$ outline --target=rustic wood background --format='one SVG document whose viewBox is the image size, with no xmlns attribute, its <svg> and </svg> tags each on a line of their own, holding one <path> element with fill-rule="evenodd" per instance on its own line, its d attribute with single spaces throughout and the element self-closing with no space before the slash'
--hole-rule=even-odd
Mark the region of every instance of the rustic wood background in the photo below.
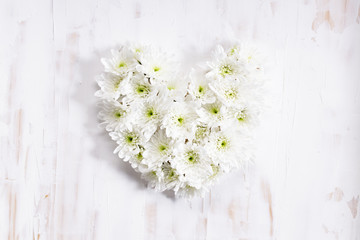
<svg viewBox="0 0 360 240">
<path fill-rule="evenodd" d="M 0 239 L 209 239 L 279 239 L 283 240 L 304 239 L 334 239 L 355 240 L 360 238 L 360 8 L 360 0 L 300 0 L 294 1 L 266 0 L 243 1 L 229 0 L 175 1 L 163 0 L 141 1 L 119 0 L 33 0 L 0 0 L 0 138 Z M 93 78 L 103 70 L 98 58 L 109 54 L 109 49 L 126 41 L 141 41 L 177 49 L 187 66 L 203 61 L 216 43 L 224 43 L 233 38 L 253 42 L 265 49 L 271 66 L 269 70 L 269 110 L 257 132 L 256 165 L 246 172 L 236 172 L 226 177 L 203 199 L 188 201 L 174 199 L 171 195 L 155 193 L 148 189 L 129 165 L 121 162 L 112 152 L 115 146 L 98 126 L 96 100 L 93 95 L 97 88 Z"/>
</svg>

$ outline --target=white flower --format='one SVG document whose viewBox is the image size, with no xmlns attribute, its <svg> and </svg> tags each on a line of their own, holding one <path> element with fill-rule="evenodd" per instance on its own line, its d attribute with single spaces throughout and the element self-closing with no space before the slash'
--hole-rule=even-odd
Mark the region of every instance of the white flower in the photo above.
<svg viewBox="0 0 360 240">
<path fill-rule="evenodd" d="M 176 169 L 172 168 L 171 164 L 168 162 L 164 162 L 159 166 L 155 166 L 151 168 L 149 168 L 145 171 L 142 174 L 142 178 L 148 181 L 148 186 L 151 188 L 155 189 L 157 191 L 163 191 L 172 189 L 172 190 L 176 191 L 184 184 L 178 180 L 179 176 L 179 175 Z"/>
<path fill-rule="evenodd" d="M 241 75 L 243 66 L 242 65 L 236 58 L 231 57 L 227 56 L 227 55 L 224 50 L 220 45 L 216 49 L 214 56 L 215 56 L 215 61 L 211 62 L 208 62 L 208 64 L 211 69 L 211 70 L 207 75 L 207 77 L 214 78 L 218 80 L 220 80 L 226 78 L 237 78 Z"/>
<path fill-rule="evenodd" d="M 191 140 L 194 138 L 194 130 L 196 127 L 196 121 L 197 115 L 193 108 L 189 102 L 173 102 L 167 113 L 164 117 L 161 128 L 165 129 L 167 137 L 177 138 L 181 138 Z"/>
<path fill-rule="evenodd" d="M 129 122 L 130 109 L 116 101 L 103 101 L 102 105 L 102 109 L 99 113 L 98 117 L 103 121 L 102 124 L 106 125 L 106 130 L 109 131 L 115 131 L 132 130 L 132 126 L 130 120 Z"/>
<path fill-rule="evenodd" d="M 172 162 L 171 164 L 169 160 L 168 162 L 163 162 L 161 169 L 163 173 L 164 178 L 163 181 L 163 185 L 164 189 L 162 190 L 168 190 L 172 189 L 176 192 L 183 184 L 179 179 L 180 176 L 178 170 L 172 166 Z"/>
<path fill-rule="evenodd" d="M 145 147 L 143 145 L 139 145 L 139 151 L 135 153 L 131 154 L 130 155 L 129 153 L 130 157 L 128 160 L 128 161 L 137 173 L 138 172 L 143 173 L 147 173 L 150 171 L 155 170 L 153 169 L 149 169 L 149 167 L 143 162 L 144 158 Z M 145 146 L 145 143 L 144 144 Z"/>
<path fill-rule="evenodd" d="M 247 63 L 246 66 L 250 71 L 250 69 L 252 70 L 257 67 L 262 68 L 262 62 L 264 61 L 264 57 L 262 55 L 255 46 L 254 46 L 250 44 L 241 44 L 239 45 L 235 45 L 231 48 L 230 49 L 227 54 L 234 57 L 238 60 Z"/>
<path fill-rule="evenodd" d="M 212 174 L 211 162 L 208 156 L 202 147 L 196 145 L 190 144 L 182 144 L 176 148 L 175 153 L 175 157 L 171 163 L 174 168 L 176 168 L 179 174 L 179 179 L 186 185 L 200 189 Z"/>
<path fill-rule="evenodd" d="M 125 86 L 128 84 L 129 78 L 133 77 L 131 72 L 125 76 L 120 76 L 115 74 L 109 73 L 104 73 L 98 78 L 97 82 L 99 86 L 101 89 L 96 92 L 95 96 L 105 99 L 110 100 L 118 100 L 120 96 L 123 92 L 125 88 Z"/>
<path fill-rule="evenodd" d="M 200 116 L 199 121 L 200 122 L 205 124 L 210 127 L 215 127 L 221 125 L 221 123 L 227 119 L 227 108 L 221 102 L 217 101 L 218 102 L 203 105 L 202 107 L 197 110 L 198 115 Z"/>
<path fill-rule="evenodd" d="M 256 47 L 251 44 L 247 43 L 247 44 L 234 45 L 228 52 L 227 54 L 238 61 L 242 66 L 241 71 L 242 69 L 242 80 L 251 82 L 255 82 L 262 81 L 264 77 L 264 66 L 263 68 L 264 57 L 258 50 Z M 260 83 L 261 86 L 264 83 Z"/>
<path fill-rule="evenodd" d="M 164 174 L 159 166 L 158 168 L 148 169 L 141 174 L 142 179 L 143 179 L 148 182 L 148 187 L 149 187 L 157 191 L 164 191 L 165 189 L 164 182 L 163 184 Z"/>
<path fill-rule="evenodd" d="M 205 73 L 201 71 L 195 71 L 193 70 L 190 74 L 190 78 L 191 80 L 188 91 L 194 100 L 198 101 L 202 104 L 211 103 L 213 103 L 216 99 L 214 92 L 209 88 L 208 81 L 205 77 Z"/>
<path fill-rule="evenodd" d="M 156 88 L 151 84 L 149 83 L 147 78 L 140 74 L 135 74 L 126 86 L 124 92 L 125 96 L 123 100 L 128 103 L 132 102 L 133 101 L 141 101 L 150 99 L 155 96 L 158 92 Z"/>
<path fill-rule="evenodd" d="M 224 125 L 235 127 L 241 130 L 248 130 L 253 127 L 257 125 L 258 121 L 259 111 L 256 107 L 257 106 L 249 104 L 245 105 L 245 104 L 237 107 L 229 108 L 226 114 L 227 116 L 226 118 L 228 122 Z"/>
<path fill-rule="evenodd" d="M 154 167 L 159 167 L 161 166 L 163 162 L 165 162 L 169 160 L 173 151 L 174 142 L 171 138 L 167 137 L 164 131 L 163 130 L 159 130 L 154 134 L 150 140 L 150 141 L 145 144 L 145 150 L 143 155 L 144 157 L 143 163 L 147 165 L 150 169 Z"/>
<path fill-rule="evenodd" d="M 135 170 L 141 172 L 145 172 L 147 170 L 147 166 L 142 163 L 143 158 L 144 159 L 143 155 L 144 151 L 144 147 L 143 146 L 139 146 L 139 152 L 132 154 L 128 161 Z"/>
<path fill-rule="evenodd" d="M 134 119 L 144 135 L 144 137 L 148 140 L 154 133 L 157 129 L 161 122 L 167 108 L 168 104 L 168 102 L 164 99 L 159 97 L 149 101 L 141 102 L 136 106 L 138 110 L 137 112 L 136 119 Z"/>
<path fill-rule="evenodd" d="M 140 55 L 140 64 L 136 67 L 137 71 L 146 75 L 146 77 L 149 77 L 151 82 L 158 83 L 162 81 L 165 81 L 173 75 L 175 69 L 176 69 L 173 62 L 171 61 L 169 56 L 158 49 L 156 49 L 152 48 Z"/>
<path fill-rule="evenodd" d="M 230 106 L 242 104 L 246 101 L 251 93 L 244 85 L 240 83 L 240 81 L 228 79 L 221 81 L 215 81 L 211 83 L 210 82 L 210 87 L 216 94 L 218 98 L 221 102 L 227 106 Z"/>
<path fill-rule="evenodd" d="M 180 102 L 184 101 L 185 97 L 187 93 L 188 81 L 183 78 L 181 78 L 177 76 L 178 77 L 174 77 L 170 78 L 162 83 L 157 85 L 159 89 L 161 96 L 163 96 L 169 98 L 169 100 Z"/>
<path fill-rule="evenodd" d="M 134 56 L 134 57 L 138 62 L 140 64 L 142 63 L 140 62 L 143 55 L 148 53 L 151 49 L 150 46 L 142 44 L 136 43 L 131 43 L 133 44 L 129 44 L 129 48 L 132 52 Z"/>
<path fill-rule="evenodd" d="M 114 141 L 118 144 L 118 146 L 115 150 L 114 153 L 118 153 L 119 157 L 124 159 L 124 161 L 128 161 L 133 154 L 136 154 L 140 152 L 141 146 L 143 146 L 144 142 L 143 136 L 142 135 L 139 131 L 135 130 L 129 131 L 130 130 L 126 130 L 124 131 L 120 131 L 112 132 L 109 134 Z"/>
<path fill-rule="evenodd" d="M 105 58 L 101 59 L 102 62 L 105 68 L 105 72 L 110 72 L 119 75 L 125 75 L 133 71 L 138 63 L 134 57 L 134 55 L 127 47 L 123 47 L 117 50 L 111 50 L 112 56 L 112 58 L 108 59 Z"/>
<path fill-rule="evenodd" d="M 240 167 L 242 162 L 247 161 L 248 159 L 245 152 L 243 152 L 243 146 L 247 144 L 248 139 L 244 137 L 240 138 L 238 136 L 238 132 L 231 129 L 227 129 L 226 131 L 222 131 L 212 132 L 209 137 L 209 141 L 206 143 L 205 148 L 208 154 L 217 166 L 217 163 L 225 172 L 229 172 L 230 170 L 235 169 Z"/>
</svg>

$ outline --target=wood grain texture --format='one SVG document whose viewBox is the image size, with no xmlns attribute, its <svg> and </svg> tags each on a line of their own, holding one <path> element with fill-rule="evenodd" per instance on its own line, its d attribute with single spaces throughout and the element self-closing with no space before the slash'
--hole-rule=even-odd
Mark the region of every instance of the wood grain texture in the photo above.
<svg viewBox="0 0 360 240">
<path fill-rule="evenodd" d="M 360 189 L 360 0 L 251 1 L 237 0 L 168 1 L 164 0 L 143 1 L 95 0 L 54 1 L 38 0 L 0 1 L 0 138 L 0 239 L 222 239 L 340 239 L 353 240 L 360 239 L 359 195 Z M 148 189 L 129 165 L 120 161 L 112 152 L 115 146 L 102 129 L 98 127 L 96 101 L 93 95 L 97 88 L 93 78 L 103 70 L 98 58 L 109 55 L 109 49 L 126 41 L 146 42 L 177 50 L 187 68 L 209 57 L 209 51 L 218 43 L 226 43 L 234 38 L 254 42 L 263 48 L 269 57 L 269 110 L 264 116 L 264 120 L 257 132 L 256 165 L 245 172 L 236 172 L 226 177 L 203 198 L 190 201 L 176 200 L 168 194 L 155 193 Z"/>
</svg>

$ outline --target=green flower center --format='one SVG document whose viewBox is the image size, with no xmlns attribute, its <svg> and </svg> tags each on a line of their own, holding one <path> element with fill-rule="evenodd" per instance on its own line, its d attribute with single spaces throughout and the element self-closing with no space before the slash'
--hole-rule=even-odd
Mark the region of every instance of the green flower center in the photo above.
<svg viewBox="0 0 360 240">
<path fill-rule="evenodd" d="M 231 48 L 229 52 L 230 57 L 231 56 L 234 55 L 237 50 L 238 50 L 236 46 L 232 48 Z"/>
<path fill-rule="evenodd" d="M 205 89 L 203 88 L 205 87 L 199 86 L 198 91 L 201 96 L 203 94 Z"/>
<path fill-rule="evenodd" d="M 174 180 L 177 176 L 177 175 L 174 169 L 171 169 L 168 173 L 167 178 L 170 180 Z"/>
<path fill-rule="evenodd" d="M 126 62 L 123 61 L 119 63 L 118 68 L 122 68 L 127 66 Z"/>
<path fill-rule="evenodd" d="M 189 163 L 193 163 L 197 162 L 198 158 L 198 153 L 197 153 L 193 151 L 189 151 L 188 153 L 187 151 L 186 158 Z"/>
<path fill-rule="evenodd" d="M 184 122 L 184 118 L 182 117 L 178 117 L 177 120 L 178 124 L 181 126 Z"/>
<path fill-rule="evenodd" d="M 158 66 L 154 66 L 153 69 L 154 72 L 158 72 L 161 68 Z"/>
<path fill-rule="evenodd" d="M 210 112 L 215 115 L 219 113 L 219 109 L 215 107 L 214 107 L 212 108 L 211 108 Z"/>
<path fill-rule="evenodd" d="M 116 111 L 114 114 L 115 118 L 119 118 L 118 119 L 122 117 L 124 115 L 124 111 L 120 110 Z"/>
<path fill-rule="evenodd" d="M 169 148 L 165 145 L 160 145 L 159 148 L 160 152 L 164 152 Z"/>
<path fill-rule="evenodd" d="M 223 64 L 225 65 L 221 65 L 220 68 L 220 74 L 223 76 L 228 75 L 232 75 L 234 71 L 231 65 L 227 64 Z"/>
<path fill-rule="evenodd" d="M 135 92 L 141 96 L 146 96 L 150 91 L 149 87 L 145 85 L 138 85 L 135 90 L 137 91 Z"/>
<path fill-rule="evenodd" d="M 125 142 L 130 145 L 135 145 L 137 143 L 138 139 L 138 138 L 134 133 L 130 133 L 126 135 L 125 138 Z"/>
<path fill-rule="evenodd" d="M 157 115 L 154 109 L 155 108 L 149 107 L 151 108 L 147 109 L 146 114 L 147 117 L 149 118 L 153 118 Z"/>
<path fill-rule="evenodd" d="M 227 99 L 235 99 L 237 96 L 237 90 L 234 88 L 230 88 L 232 89 L 228 89 L 225 91 L 225 95 Z"/>
<path fill-rule="evenodd" d="M 219 137 L 217 140 L 217 149 L 221 151 L 222 151 L 226 150 L 229 146 L 229 142 L 227 138 L 223 137 Z"/>
<path fill-rule="evenodd" d="M 246 115 L 245 110 L 243 110 L 239 112 L 238 113 L 236 117 L 239 122 L 242 122 L 246 120 Z"/>
</svg>

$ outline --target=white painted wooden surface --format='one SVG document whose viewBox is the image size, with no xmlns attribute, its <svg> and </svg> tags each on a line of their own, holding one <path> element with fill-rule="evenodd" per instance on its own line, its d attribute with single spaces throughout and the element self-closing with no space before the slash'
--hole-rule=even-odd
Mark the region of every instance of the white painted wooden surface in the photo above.
<svg viewBox="0 0 360 240">
<path fill-rule="evenodd" d="M 250 1 L 223 0 L 211 1 L 183 1 L 55 0 L 13 1 L 1 0 L 0 5 L 0 160 L 0 239 L 222 239 L 341 239 L 360 240 L 360 57 L 360 0 Z M 120 162 L 112 152 L 114 145 L 97 125 L 94 93 L 96 89 L 94 78 L 102 69 L 99 58 L 107 54 L 110 48 L 126 41 L 144 41 L 178 49 L 189 67 L 205 58 L 211 48 L 234 37 L 241 40 L 254 41 L 268 51 L 271 65 L 269 86 L 271 111 L 267 113 L 257 135 L 257 165 L 245 173 L 237 172 L 227 177 L 204 198 L 188 202 L 150 191 L 127 164 Z"/>
</svg>

